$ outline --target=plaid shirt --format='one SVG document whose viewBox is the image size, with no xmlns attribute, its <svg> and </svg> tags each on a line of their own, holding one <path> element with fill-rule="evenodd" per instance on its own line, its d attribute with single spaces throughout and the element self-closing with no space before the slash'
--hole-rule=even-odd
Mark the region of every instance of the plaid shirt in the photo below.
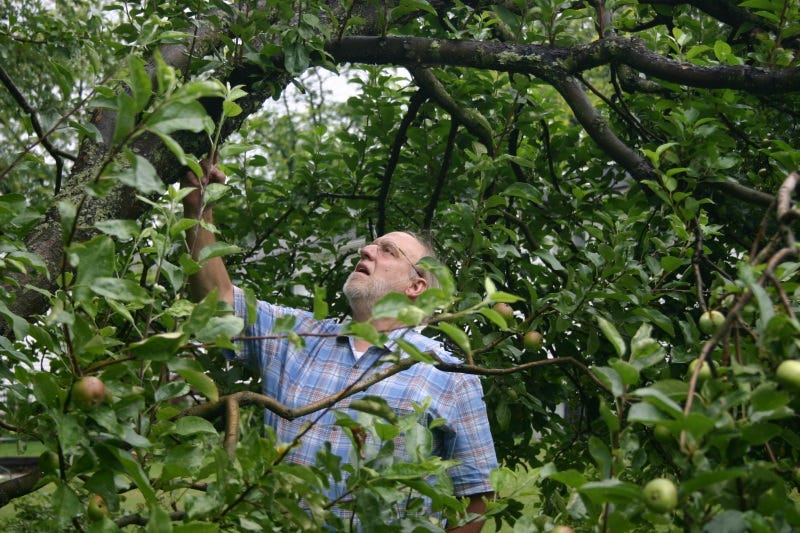
<svg viewBox="0 0 800 533">
<path fill-rule="evenodd" d="M 258 301 L 256 322 L 248 325 L 244 335 L 258 338 L 242 342 L 238 358 L 260 370 L 263 393 L 291 408 L 303 407 L 340 391 L 388 364 L 378 362 L 379 358 L 390 352 L 387 348 L 370 347 L 359 359 L 355 359 L 351 338 L 339 334 L 343 324 L 334 320 L 317 320 L 308 312 Z M 460 463 L 448 470 L 457 497 L 490 492 L 489 473 L 497 464 L 480 382 L 477 376 L 439 371 L 430 365 L 420 363 L 371 386 L 365 391 L 343 400 L 334 407 L 340 410 L 352 400 L 367 394 L 383 397 L 400 416 L 414 412 L 413 404 L 421 404 L 430 398 L 427 417 L 445 419 L 447 423 L 434 429 L 434 453 L 444 459 L 456 459 Z M 352 447 L 349 438 L 335 422 L 334 414 L 328 411 L 301 440 L 289 457 L 291 462 L 312 465 L 318 449 L 329 441 L 333 452 L 348 462 Z M 291 441 L 306 423 L 320 416 L 319 412 L 293 420 L 286 420 L 266 409 L 265 422 L 276 430 L 277 436 L 283 442 Z M 434 351 L 444 362 L 458 362 L 439 343 L 410 329 L 401 329 L 389 333 L 390 338 L 402 337 L 422 351 Z M 294 329 L 306 342 L 300 350 L 285 338 L 269 338 L 276 319 L 285 315 L 296 316 Z M 247 314 L 244 293 L 236 287 L 234 308 L 237 315 L 245 319 Z M 334 499 L 343 488 L 337 487 L 329 495 Z M 400 448 L 395 454 L 406 455 Z"/>
</svg>

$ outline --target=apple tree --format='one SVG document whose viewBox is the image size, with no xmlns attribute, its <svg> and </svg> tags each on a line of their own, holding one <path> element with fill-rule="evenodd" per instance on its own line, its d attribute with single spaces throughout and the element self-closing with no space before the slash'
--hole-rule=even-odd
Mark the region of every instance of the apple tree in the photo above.
<svg viewBox="0 0 800 533">
<path fill-rule="evenodd" d="M 410 463 L 393 460 L 389 444 L 347 466 L 322 452 L 312 468 L 283 460 L 295 442 L 280 442 L 261 424 L 263 408 L 291 418 L 336 408 L 351 391 L 292 409 L 260 394 L 252 375 L 224 359 L 243 325 L 211 295 L 199 303 L 187 298 L 186 279 L 209 257 L 224 257 L 233 278 L 248 294 L 330 317 L 347 315 L 340 287 L 353 266 L 359 241 L 402 228 L 431 235 L 441 257 L 425 264 L 443 283 L 414 304 L 389 296 L 377 311 L 423 328 L 446 343 L 464 363 L 450 366 L 421 353 L 399 353 L 385 375 L 419 364 L 481 375 L 501 467 L 492 477 L 499 496 L 486 513 L 494 528 L 542 531 L 565 525 L 579 531 L 791 531 L 799 528 L 800 426 L 797 221 L 800 5 L 787 1 L 328 0 L 157 3 L 7 1 L 0 9 L 1 145 L 0 152 L 2 427 L 3 435 L 41 453 L 40 465 L 0 494 L 38 527 L 108 531 L 143 526 L 153 530 L 350 528 L 323 491 L 329 479 L 349 475 L 353 510 L 367 530 L 442 529 L 442 518 L 393 514 L 399 498 L 413 509 L 423 495 L 453 524 L 472 521 L 446 484 L 448 463 L 428 454 L 426 427 L 394 414 L 378 397 L 339 419 L 358 450 L 363 435 L 385 444 L 404 437 L 416 450 Z M 184 231 L 202 222 L 182 217 L 180 176 L 217 151 L 230 182 L 204 191 L 215 210 L 219 244 L 194 261 L 185 249 Z M 379 344 L 386 340 L 366 324 L 352 324 L 350 332 Z M 348 82 L 348 97 L 333 98 L 324 78 Z M 287 324 L 273 333 L 304 342 Z"/>
</svg>

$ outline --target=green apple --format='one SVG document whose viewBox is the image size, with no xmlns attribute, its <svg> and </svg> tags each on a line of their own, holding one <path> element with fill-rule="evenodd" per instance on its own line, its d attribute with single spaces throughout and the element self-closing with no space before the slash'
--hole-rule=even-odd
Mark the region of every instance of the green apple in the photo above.
<svg viewBox="0 0 800 533">
<path fill-rule="evenodd" d="M 107 390 L 102 380 L 94 376 L 84 376 L 75 383 L 72 388 L 72 398 L 76 406 L 83 410 L 91 410 L 99 406 L 105 401 L 107 394 Z"/>
<path fill-rule="evenodd" d="M 650 510 L 660 513 L 665 513 L 674 510 L 678 502 L 677 488 L 671 480 L 663 478 L 657 478 L 650 481 L 644 486 L 643 493 L 645 503 Z"/>
<path fill-rule="evenodd" d="M 800 391 L 800 361 L 796 360 L 785 360 L 776 368 L 776 380 L 788 389 Z"/>
<path fill-rule="evenodd" d="M 672 442 L 673 438 L 672 434 L 668 427 L 662 424 L 656 424 L 653 429 L 653 435 L 656 440 L 663 443 Z"/>
<path fill-rule="evenodd" d="M 501 303 L 494 304 L 493 310 L 499 314 L 507 322 L 512 322 L 514 319 L 514 311 L 512 307 L 506 303 Z"/>
<path fill-rule="evenodd" d="M 87 509 L 87 513 L 89 518 L 94 521 L 102 520 L 104 517 L 108 516 L 109 512 L 108 507 L 103 497 L 98 494 L 92 494 L 90 497 Z"/>
<path fill-rule="evenodd" d="M 44 475 L 48 475 L 57 473 L 59 468 L 59 457 L 54 451 L 46 450 L 39 456 L 38 463 L 39 469 Z"/>
<path fill-rule="evenodd" d="M 702 366 L 699 372 L 698 377 L 698 382 L 701 383 L 708 380 L 712 377 L 712 373 L 710 365 L 707 361 L 703 361 Z M 698 363 L 698 358 L 690 362 L 687 375 L 691 378 L 694 373 Z"/>
<path fill-rule="evenodd" d="M 542 347 L 543 341 L 543 335 L 538 331 L 532 330 L 525 333 L 523 337 L 523 345 L 526 350 L 534 351 L 538 351 Z"/>
<path fill-rule="evenodd" d="M 705 311 L 700 317 L 699 326 L 701 331 L 706 334 L 712 334 L 716 332 L 725 320 L 725 315 L 716 310 Z"/>
<path fill-rule="evenodd" d="M 556 525 L 551 531 L 551 533 L 575 533 L 573 529 L 571 527 L 562 525 Z"/>
</svg>

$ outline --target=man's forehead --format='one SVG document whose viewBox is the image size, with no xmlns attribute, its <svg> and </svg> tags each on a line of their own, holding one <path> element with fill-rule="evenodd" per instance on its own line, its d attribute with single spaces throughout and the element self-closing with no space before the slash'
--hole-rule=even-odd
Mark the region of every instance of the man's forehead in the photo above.
<svg viewBox="0 0 800 533">
<path fill-rule="evenodd" d="M 374 243 L 378 244 L 385 241 L 390 241 L 401 248 L 406 254 L 414 255 L 418 258 L 424 256 L 424 247 L 415 237 L 405 232 L 391 232 L 386 234 L 385 234 L 375 240 Z"/>
</svg>

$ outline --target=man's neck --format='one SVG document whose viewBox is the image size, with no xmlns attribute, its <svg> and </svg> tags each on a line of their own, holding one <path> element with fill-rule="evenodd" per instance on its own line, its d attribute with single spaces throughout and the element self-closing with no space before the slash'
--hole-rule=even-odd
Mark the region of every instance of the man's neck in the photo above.
<svg viewBox="0 0 800 533">
<path fill-rule="evenodd" d="M 354 322 L 366 322 L 370 324 L 379 332 L 386 333 L 405 325 L 393 318 L 386 318 L 372 319 L 370 314 L 357 313 L 354 309 L 352 315 L 352 317 Z M 355 338 L 354 343 L 355 349 L 359 351 L 364 351 L 373 345 L 370 342 L 360 338 Z"/>
</svg>

